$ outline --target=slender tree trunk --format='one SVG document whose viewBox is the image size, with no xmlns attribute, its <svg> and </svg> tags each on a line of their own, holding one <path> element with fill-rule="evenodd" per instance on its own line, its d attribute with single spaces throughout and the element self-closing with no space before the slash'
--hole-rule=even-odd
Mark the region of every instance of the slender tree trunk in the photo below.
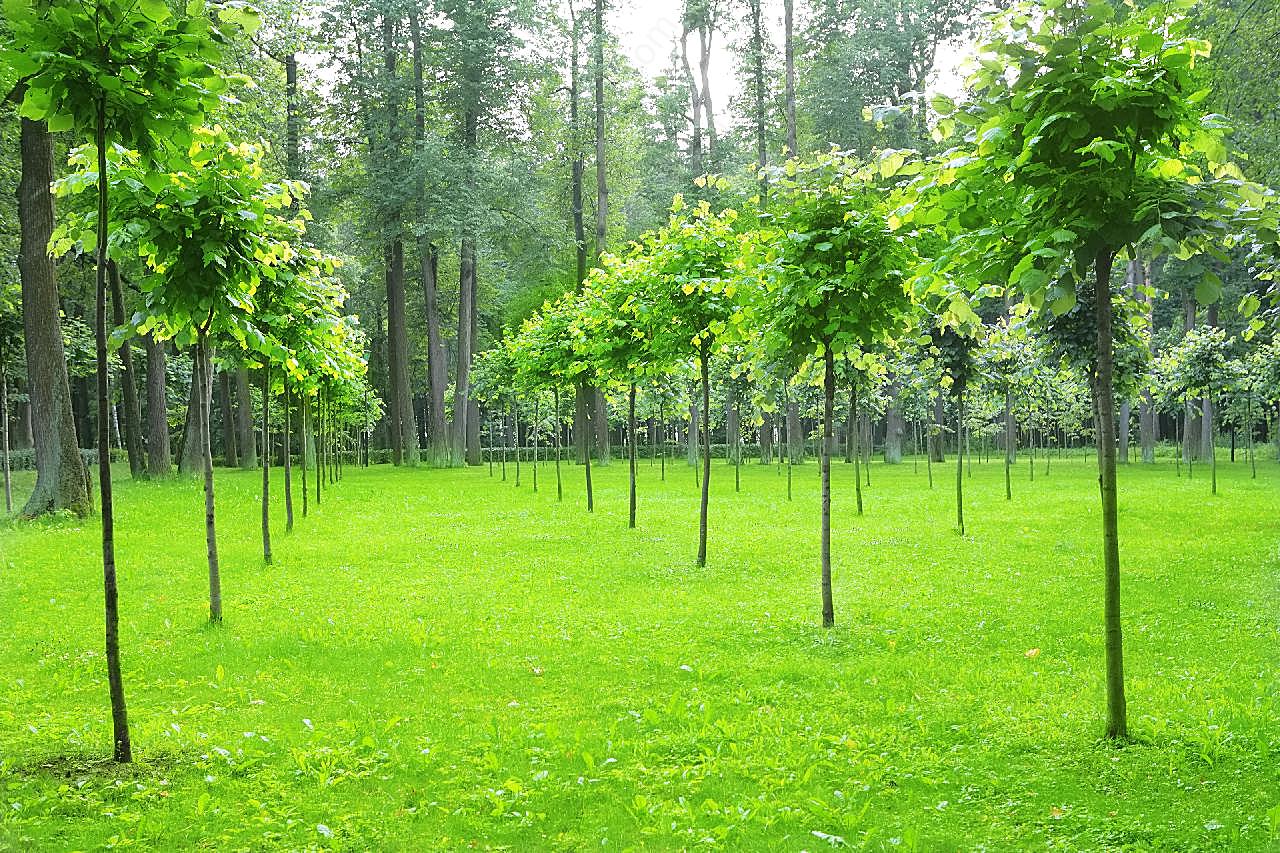
<svg viewBox="0 0 1280 853">
<path fill-rule="evenodd" d="M 104 581 L 105 647 L 113 724 L 114 760 L 120 763 L 131 763 L 132 755 L 120 658 L 118 593 L 114 545 L 114 515 L 108 420 L 109 398 L 107 337 L 108 181 L 106 150 L 106 112 L 105 97 L 97 101 L 96 141 L 98 182 L 98 207 L 96 265 L 96 358 L 99 480 Z"/>
<path fill-rule="evenodd" d="M 1005 393 L 1005 429 L 1004 468 L 1006 501 L 1012 501 L 1011 482 L 1011 468 L 1014 461 L 1014 455 L 1016 451 L 1016 434 L 1013 418 L 1012 392 L 1009 384 L 1006 380 Z"/>
<path fill-rule="evenodd" d="M 855 468 L 855 491 L 857 510 L 859 516 L 863 515 L 862 474 L 862 455 L 861 448 L 856 445 L 860 438 L 860 431 L 857 427 L 857 420 L 858 406 L 856 385 L 851 386 L 848 437 L 849 444 L 848 453 L 854 460 Z"/>
<path fill-rule="evenodd" d="M 820 549 L 821 575 L 822 623 L 824 627 L 832 627 L 834 623 L 834 609 L 832 587 L 831 556 L 831 488 L 830 484 L 832 445 L 834 418 L 835 376 L 833 353 L 828 345 L 824 353 L 824 403 L 820 461 L 821 481 L 821 545 Z"/>
<path fill-rule="evenodd" d="M 286 533 L 291 532 L 294 524 L 294 512 L 292 494 L 291 431 L 292 433 L 291 415 L 292 411 L 288 376 L 287 372 L 282 375 L 284 403 L 283 411 L 284 425 L 282 434 L 283 446 L 284 492 L 286 512 Z"/>
<path fill-rule="evenodd" d="M 207 436 L 209 430 L 208 417 L 208 397 L 200 396 L 197 403 L 202 430 L 206 436 L 204 443 L 203 477 L 206 543 L 209 587 L 209 603 L 210 623 L 217 625 L 223 620 L 220 578 L 220 567 L 217 547 L 214 481 L 212 455 Z M 205 382 L 204 375 L 210 370 L 211 360 L 210 349 L 207 337 L 203 332 L 199 338 L 196 350 L 196 372 L 201 383 Z"/>
<path fill-rule="evenodd" d="M 264 360 L 262 373 L 262 472 L 261 521 L 263 552 L 264 562 L 268 565 L 272 564 L 270 525 L 270 470 L 271 464 L 270 421 L 271 364 Z"/>
<path fill-rule="evenodd" d="M 637 498 L 636 489 L 636 386 L 634 382 L 629 386 L 628 405 L 628 427 L 630 440 L 629 449 L 629 527 L 633 529 L 636 527 Z"/>
<path fill-rule="evenodd" d="M 1103 552 L 1105 575 L 1105 631 L 1107 703 L 1107 736 L 1118 739 L 1127 738 L 1127 713 L 1124 684 L 1123 649 L 1120 598 L 1120 563 L 1118 537 L 1118 508 L 1116 474 L 1115 413 L 1113 374 L 1113 341 L 1110 279 L 1113 257 L 1109 249 L 1098 252 L 1095 264 L 1096 279 L 1095 286 L 1097 309 L 1097 358 L 1095 390 L 1099 437 L 1098 456 L 1103 528 Z"/>
<path fill-rule="evenodd" d="M 20 271 L 24 336 L 35 462 L 37 477 L 35 487 L 21 513 L 30 517 L 65 509 L 81 517 L 92 512 L 88 474 L 80 452 L 72 406 L 60 318 L 61 309 L 55 266 L 47 247 L 54 225 L 54 203 L 50 188 L 53 178 L 53 143 L 45 123 L 21 119 L 21 174 L 18 190 L 18 220 L 20 228 L 20 249 L 18 264 Z"/>
<path fill-rule="evenodd" d="M 594 500 L 592 478 L 592 459 L 591 436 L 592 428 L 590 414 L 584 426 L 584 433 L 586 437 L 586 443 L 584 459 L 584 471 L 587 507 L 588 512 L 594 512 Z M 579 395 L 582 396 L 583 388 L 579 387 Z"/>
<path fill-rule="evenodd" d="M 710 405 L 709 352 L 705 345 L 699 357 L 702 394 L 702 434 L 703 450 L 698 552 L 696 565 L 703 568 L 706 564 L 708 516 L 709 504 L 709 482 L 711 463 L 710 430 Z"/>
<path fill-rule="evenodd" d="M 956 392 L 957 418 L 956 510 L 957 528 L 960 535 L 965 535 L 963 485 L 965 452 L 963 452 L 964 445 L 960 441 L 961 434 L 964 429 L 964 395 L 963 385 Z"/>
<path fill-rule="evenodd" d="M 302 440 L 302 450 L 300 454 L 301 476 L 302 514 L 306 519 L 309 509 L 308 478 L 308 447 L 312 444 L 311 435 L 311 425 L 310 408 L 305 392 L 299 399 L 301 442 Z"/>
<path fill-rule="evenodd" d="M 5 365 L 8 353 L 0 352 L 0 450 L 2 457 L 3 483 L 6 514 L 11 514 L 13 510 L 10 459 L 9 413 L 8 394 L 8 378 Z"/>
<path fill-rule="evenodd" d="M 553 391 L 555 414 L 554 418 L 555 464 L 557 495 L 557 501 L 563 501 L 563 491 L 561 469 L 561 413 L 559 388 L 555 387 Z"/>
</svg>

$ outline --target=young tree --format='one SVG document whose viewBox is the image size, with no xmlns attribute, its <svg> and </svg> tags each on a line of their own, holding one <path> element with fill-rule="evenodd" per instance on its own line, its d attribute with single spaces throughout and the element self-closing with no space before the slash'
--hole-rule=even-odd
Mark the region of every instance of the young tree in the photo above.
<svg viewBox="0 0 1280 853">
<path fill-rule="evenodd" d="M 902 222 L 952 236 L 952 244 L 936 258 L 936 271 L 960 271 L 968 282 L 987 282 L 1011 249 L 1019 256 L 1007 283 L 1035 307 L 1062 316 L 1076 308 L 1091 324 L 1089 374 L 1098 426 L 1098 459 L 1102 511 L 1108 736 L 1122 740 L 1128 733 L 1124 681 L 1116 486 L 1114 317 L 1127 296 L 1112 287 L 1113 261 L 1129 246 L 1150 240 L 1172 240 L 1186 257 L 1229 238 L 1232 224 L 1263 197 L 1228 161 L 1220 118 L 1200 115 L 1194 62 L 1208 54 L 1209 44 L 1188 36 L 1185 21 L 1161 4 L 1144 11 L 1094 0 L 1075 5 L 1020 3 L 998 17 L 973 79 L 971 101 L 959 110 L 944 96 L 934 98 L 940 137 L 959 133 L 955 145 L 916 182 L 917 203 L 898 212 Z M 1218 293 L 1206 285 L 1203 301 L 1214 301 Z"/>
<path fill-rule="evenodd" d="M 900 237 L 889 230 L 882 209 L 882 200 L 853 162 L 834 152 L 803 162 L 789 161 L 785 168 L 769 172 L 776 226 L 753 235 L 763 288 L 756 294 L 766 348 L 798 368 L 807 359 L 820 359 L 823 393 L 821 460 L 821 577 L 822 623 L 827 627 L 834 625 L 830 537 L 830 472 L 836 380 L 836 357 L 866 350 L 905 331 L 911 305 L 907 283 L 911 257 Z"/>
<path fill-rule="evenodd" d="M 15 0 L 4 7 L 14 38 L 5 54 L 27 81 L 20 115 L 34 121 L 47 121 L 49 131 L 71 130 L 81 139 L 93 142 L 97 204 L 94 240 L 84 240 L 86 250 L 91 243 L 96 264 L 96 336 L 99 487 L 101 504 L 108 678 L 112 702 L 116 761 L 131 762 L 131 749 L 119 662 L 113 500 L 110 461 L 107 332 L 107 277 L 109 222 L 108 187 L 108 146 L 119 143 L 151 161 L 161 140 L 180 148 L 190 136 L 192 125 L 218 105 L 218 97 L 230 85 L 222 72 L 207 62 L 192 62 L 192 55 L 215 59 L 224 36 L 197 0 L 183 18 L 175 18 L 164 0 Z M 223 26 L 252 28 L 258 21 L 252 8 L 238 4 L 220 9 Z"/>
</svg>

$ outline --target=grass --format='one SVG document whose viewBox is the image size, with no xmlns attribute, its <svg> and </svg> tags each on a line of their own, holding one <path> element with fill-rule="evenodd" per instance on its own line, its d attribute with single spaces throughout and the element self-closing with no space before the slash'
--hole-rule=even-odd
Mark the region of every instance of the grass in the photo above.
<svg viewBox="0 0 1280 853">
<path fill-rule="evenodd" d="M 181 850 L 663 849 L 792 850 L 1280 850 L 1280 466 L 1267 462 L 1254 482 L 1243 464 L 1220 465 L 1220 496 L 1208 495 L 1207 467 L 1177 478 L 1171 464 L 1122 470 L 1121 520 L 1131 744 L 1104 742 L 1098 504 L 1092 460 L 1081 455 L 1028 482 L 1025 462 L 1016 469 L 1014 502 L 1005 503 L 1000 465 L 976 465 L 966 485 L 968 536 L 953 533 L 952 466 L 935 467 L 936 489 L 928 490 L 923 467 L 874 465 L 865 518 L 853 513 L 852 466 L 835 464 L 835 630 L 818 628 L 817 466 L 798 468 L 793 503 L 776 469 L 744 465 L 740 495 L 723 461 L 714 466 L 709 567 L 694 569 L 697 497 L 690 468 L 640 466 L 640 530 L 626 530 L 626 466 L 597 469 L 597 513 L 583 513 L 579 469 L 566 465 L 566 502 L 557 505 L 551 468 L 541 469 L 539 494 L 483 470 L 351 470 L 289 537 L 277 523 L 274 566 L 260 560 L 257 474 L 218 471 L 226 625 L 207 628 L 201 499 L 198 482 L 129 483 L 122 471 L 117 499 L 125 674 L 138 763 L 112 767 L 103 659 L 98 525 L 63 518 L 0 528 L 0 848 L 55 850 L 129 847 Z"/>
</svg>

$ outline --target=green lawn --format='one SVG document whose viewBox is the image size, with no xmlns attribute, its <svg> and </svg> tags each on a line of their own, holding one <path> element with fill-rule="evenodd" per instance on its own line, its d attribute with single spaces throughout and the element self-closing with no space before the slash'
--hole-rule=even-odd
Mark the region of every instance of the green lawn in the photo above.
<svg viewBox="0 0 1280 853">
<path fill-rule="evenodd" d="M 853 466 L 835 464 L 835 630 L 818 628 L 817 465 L 797 468 L 793 503 L 776 469 L 744 466 L 740 495 L 724 462 L 714 465 L 709 567 L 694 569 L 697 499 L 692 470 L 678 462 L 665 482 L 642 460 L 639 530 L 626 529 L 626 466 L 597 469 L 597 513 L 584 514 L 579 469 L 567 466 L 565 503 L 557 505 L 551 468 L 541 469 L 539 493 L 479 470 L 353 470 L 288 537 L 279 512 L 273 567 L 260 561 L 258 474 L 218 471 L 225 626 L 207 628 L 202 508 L 198 482 L 130 483 L 122 470 L 117 495 L 124 665 L 137 765 L 110 766 L 97 524 L 60 520 L 0 528 L 0 849 L 70 850 L 133 845 L 142 849 L 543 850 L 712 848 L 731 850 L 1280 850 L 1280 465 L 1267 461 L 1254 482 L 1243 464 L 1220 466 L 1221 496 L 1209 496 L 1207 467 L 1179 480 L 1171 464 L 1120 472 L 1127 671 L 1133 742 L 1121 748 L 1102 741 L 1102 601 L 1096 475 L 1084 455 L 1028 480 L 1025 462 L 1016 469 L 1014 502 L 1005 503 L 1000 465 L 974 465 L 965 538 L 953 533 L 952 466 L 935 467 L 936 489 L 912 465 L 874 466 L 864 519 L 853 514 Z"/>
</svg>

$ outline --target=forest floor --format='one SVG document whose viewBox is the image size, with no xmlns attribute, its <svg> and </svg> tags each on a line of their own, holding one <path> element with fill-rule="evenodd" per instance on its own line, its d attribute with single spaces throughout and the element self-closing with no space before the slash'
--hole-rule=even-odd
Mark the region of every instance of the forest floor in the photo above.
<svg viewBox="0 0 1280 853">
<path fill-rule="evenodd" d="M 0 849 L 69 850 L 124 846 L 161 850 L 686 849 L 767 850 L 1280 850 L 1280 464 L 1220 465 L 1220 496 L 1210 496 L 1207 466 L 1178 478 L 1171 462 L 1121 470 L 1121 513 L 1130 744 L 1104 742 L 1102 600 L 1096 474 L 1085 454 L 1029 477 L 1025 458 L 1015 470 L 1013 502 L 1005 503 L 1000 464 L 976 464 L 966 482 L 968 535 L 953 532 L 954 465 L 936 466 L 930 491 L 924 465 L 873 466 L 864 517 L 854 515 L 852 465 L 834 464 L 835 629 L 819 628 L 817 465 L 797 467 L 793 502 L 777 468 L 743 465 L 741 493 L 722 459 L 713 466 L 709 566 L 694 568 L 697 495 L 690 467 L 640 465 L 640 529 L 626 529 L 626 465 L 596 469 L 597 512 L 584 513 L 580 469 L 565 465 L 565 501 L 557 504 L 553 470 L 543 463 L 535 495 L 526 463 L 519 489 L 485 470 L 350 469 L 288 536 L 276 511 L 275 565 L 261 563 L 257 473 L 217 472 L 226 624 L 209 628 L 199 482 L 130 483 L 121 470 L 117 498 L 123 657 L 136 764 L 112 766 L 102 643 L 98 525 L 61 518 L 0 528 Z"/>
</svg>

